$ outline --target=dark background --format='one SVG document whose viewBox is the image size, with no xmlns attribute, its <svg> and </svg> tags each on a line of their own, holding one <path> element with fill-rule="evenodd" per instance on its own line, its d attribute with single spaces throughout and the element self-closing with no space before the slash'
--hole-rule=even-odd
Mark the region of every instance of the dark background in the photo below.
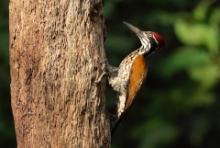
<svg viewBox="0 0 220 148">
<path fill-rule="evenodd" d="M 123 58 L 129 53 L 141 45 L 134 34 L 130 33 L 122 22 L 127 21 L 145 30 L 151 30 L 159 32 L 163 35 L 166 40 L 166 47 L 159 52 L 150 57 L 151 61 L 147 81 L 138 95 L 135 103 L 130 110 L 126 118 L 119 126 L 113 138 L 113 148 L 124 148 L 128 147 L 141 148 L 220 148 L 220 2 L 216 0 L 208 0 L 204 1 L 198 0 L 141 0 L 137 1 L 131 0 L 106 0 L 104 4 L 104 13 L 106 20 L 107 31 L 106 50 L 110 63 L 117 66 Z M 8 53 L 8 1 L 0 0 L 0 147 L 15 147 L 16 143 L 10 104 L 10 81 Z M 114 96 L 111 90 L 107 95 L 108 101 L 111 102 Z"/>
</svg>

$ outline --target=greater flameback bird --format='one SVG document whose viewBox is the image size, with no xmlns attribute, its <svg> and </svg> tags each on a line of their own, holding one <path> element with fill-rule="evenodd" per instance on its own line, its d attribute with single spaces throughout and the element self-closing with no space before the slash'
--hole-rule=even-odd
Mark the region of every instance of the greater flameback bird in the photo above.
<svg viewBox="0 0 220 148">
<path fill-rule="evenodd" d="M 132 52 L 127 56 L 123 59 L 119 66 L 120 67 L 114 67 L 108 64 L 107 65 L 107 71 L 108 79 L 109 83 L 112 87 L 118 94 L 119 96 L 117 104 L 116 114 L 114 119 L 115 120 L 111 122 L 116 126 L 121 117 L 126 113 L 129 108 L 133 103 L 137 94 L 141 87 L 147 75 L 149 63 L 148 58 L 149 55 L 154 52 L 158 50 L 163 46 L 164 46 L 164 40 L 161 36 L 161 35 L 155 32 L 149 31 L 143 31 L 132 25 L 128 23 L 124 22 L 124 23 L 131 31 L 135 33 L 140 40 L 141 44 L 141 47 Z"/>
</svg>

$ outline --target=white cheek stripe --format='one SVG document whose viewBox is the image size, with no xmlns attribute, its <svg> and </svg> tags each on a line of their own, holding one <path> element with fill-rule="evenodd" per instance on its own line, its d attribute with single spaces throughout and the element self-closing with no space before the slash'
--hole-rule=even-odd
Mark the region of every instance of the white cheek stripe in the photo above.
<svg viewBox="0 0 220 148">
<path fill-rule="evenodd" d="M 143 39 L 143 37 L 141 40 L 143 52 L 142 50 L 141 54 L 148 52 L 150 49 L 150 45 L 151 47 L 150 41 L 146 38 Z"/>
<path fill-rule="evenodd" d="M 142 38 L 141 42 L 145 50 L 145 47 L 146 49 L 149 42 L 143 39 Z"/>
<path fill-rule="evenodd" d="M 158 44 L 159 44 L 157 40 L 153 34 L 152 38 L 153 37 L 155 42 Z"/>
</svg>

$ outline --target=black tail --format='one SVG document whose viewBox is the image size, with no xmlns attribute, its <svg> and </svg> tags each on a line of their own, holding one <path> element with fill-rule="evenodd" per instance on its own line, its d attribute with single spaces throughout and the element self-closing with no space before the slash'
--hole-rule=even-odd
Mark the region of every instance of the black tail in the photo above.
<svg viewBox="0 0 220 148">
<path fill-rule="evenodd" d="M 109 110 L 110 123 L 111 129 L 111 136 L 115 135 L 114 134 L 117 129 L 117 128 L 123 119 L 124 119 L 125 115 L 123 112 L 119 118 L 118 118 L 117 114 L 118 116 L 117 110 L 117 106 L 118 105 L 114 106 Z"/>
<path fill-rule="evenodd" d="M 115 122 L 111 124 L 111 136 L 113 136 L 115 132 L 117 129 L 117 128 L 124 119 L 126 115 L 127 114 L 122 114 L 118 120 L 118 118 L 113 121 Z"/>
<path fill-rule="evenodd" d="M 111 126 L 111 136 L 113 136 L 116 130 L 120 123 L 122 119 L 123 118 L 119 118 L 119 119 L 114 122 L 116 123 L 112 123 Z"/>
</svg>

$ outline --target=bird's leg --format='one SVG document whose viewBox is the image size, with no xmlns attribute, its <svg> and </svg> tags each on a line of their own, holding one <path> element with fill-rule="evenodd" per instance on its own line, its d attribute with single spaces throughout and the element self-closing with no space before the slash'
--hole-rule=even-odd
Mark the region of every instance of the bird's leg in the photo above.
<svg viewBox="0 0 220 148">
<path fill-rule="evenodd" d="M 111 76 L 112 74 L 117 72 L 118 68 L 111 65 L 106 61 L 108 60 L 105 60 L 101 62 L 102 66 L 102 68 L 101 68 L 103 72 L 101 74 L 95 82 L 96 83 L 100 83 L 102 80 L 104 76 Z"/>
<path fill-rule="evenodd" d="M 102 72 L 100 76 L 99 76 L 97 80 L 95 80 L 96 85 L 97 84 L 101 82 L 103 78 L 103 77 L 107 75 L 106 67 L 107 63 L 106 65 L 107 61 L 108 60 L 105 60 L 101 62 L 102 66 L 102 68 L 101 66 Z"/>
<path fill-rule="evenodd" d="M 103 71 L 101 75 L 99 77 L 95 82 L 97 84 L 101 82 L 103 78 L 103 77 L 107 75 L 106 71 Z"/>
<path fill-rule="evenodd" d="M 107 70 L 109 74 L 110 75 L 114 73 L 117 73 L 118 69 L 118 67 L 113 66 L 107 63 Z"/>
</svg>

